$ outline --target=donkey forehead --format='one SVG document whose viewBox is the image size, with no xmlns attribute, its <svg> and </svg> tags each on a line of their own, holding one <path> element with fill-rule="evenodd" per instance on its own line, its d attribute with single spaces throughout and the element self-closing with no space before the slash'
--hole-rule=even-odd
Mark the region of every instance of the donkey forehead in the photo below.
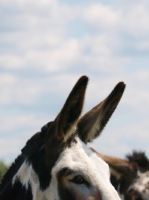
<svg viewBox="0 0 149 200">
<path fill-rule="evenodd" d="M 75 171 L 78 171 L 83 172 L 88 174 L 88 176 L 96 174 L 96 177 L 98 173 L 99 174 L 105 178 L 107 177 L 109 180 L 110 175 L 109 166 L 100 158 L 93 152 L 89 149 L 89 147 L 85 144 L 78 138 L 76 138 L 76 140 L 77 142 L 72 145 L 71 148 L 67 147 L 60 155 L 58 159 L 54 168 L 53 169 L 53 173 L 57 174 L 56 173 L 63 168 L 67 167 Z"/>
</svg>

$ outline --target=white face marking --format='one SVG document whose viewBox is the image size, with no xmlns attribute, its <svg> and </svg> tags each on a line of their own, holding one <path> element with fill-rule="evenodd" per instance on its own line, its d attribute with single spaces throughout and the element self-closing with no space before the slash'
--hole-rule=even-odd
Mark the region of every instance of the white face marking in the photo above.
<svg viewBox="0 0 149 200">
<path fill-rule="evenodd" d="M 129 186 L 128 191 L 129 189 L 133 189 L 133 190 L 137 191 L 141 198 L 142 196 L 142 199 L 147 200 L 149 200 L 149 171 L 145 172 L 144 173 L 138 172 L 138 176 L 134 181 L 130 187 Z"/>
<path fill-rule="evenodd" d="M 14 177 L 12 181 L 12 185 L 14 184 L 17 179 L 19 179 L 23 186 L 25 186 L 26 189 L 28 189 L 28 184 L 30 183 L 32 190 L 33 200 L 39 200 L 43 199 L 50 200 L 54 200 L 51 198 L 55 197 L 53 198 L 57 200 L 59 199 L 57 191 L 54 186 L 54 189 L 53 186 L 55 185 L 51 184 L 50 187 L 43 191 L 41 191 L 40 186 L 39 180 L 38 177 L 30 164 L 29 166 L 27 162 L 24 162 L 23 164 L 17 173 Z M 51 193 L 53 197 L 50 197 L 50 195 Z"/>
<path fill-rule="evenodd" d="M 43 199 L 50 200 L 60 200 L 58 192 L 58 182 L 57 175 L 60 170 L 67 167 L 73 171 L 73 173 L 67 177 L 63 177 L 63 182 L 66 187 L 75 193 L 79 197 L 75 199 L 88 200 L 100 200 L 99 192 L 102 200 L 120 200 L 120 199 L 116 191 L 110 182 L 110 173 L 108 165 L 100 158 L 88 148 L 85 144 L 81 142 L 79 138 L 76 138 L 77 142 L 70 148 L 66 148 L 60 155 L 52 170 L 51 175 L 52 173 L 52 178 L 49 186 L 46 190 L 42 191 L 39 188 L 39 180 L 32 167 L 25 162 L 19 170 L 13 180 L 13 184 L 18 177 L 23 185 L 27 188 L 29 182 L 31 185 L 33 196 L 33 200 L 39 200 Z M 91 185 L 88 187 L 84 184 L 76 184 L 71 181 L 76 175 L 80 175 Z M 94 197 L 96 198 L 91 198 Z"/>
<path fill-rule="evenodd" d="M 77 144 L 73 144 L 75 145 L 71 147 L 73 148 L 66 148 L 62 153 L 59 158 L 55 166 L 52 171 L 52 178 L 53 176 L 52 184 L 54 184 L 53 188 L 55 188 L 55 190 L 54 194 L 56 194 L 57 186 L 58 185 L 56 176 L 59 170 L 65 167 L 68 167 L 76 172 L 71 176 L 81 175 L 93 186 L 91 187 L 95 188 L 100 191 L 101 196 L 103 200 L 116 200 L 120 199 L 117 193 L 114 188 L 111 184 L 109 179 L 110 175 L 110 173 L 108 165 L 94 153 L 83 143 L 78 139 L 77 140 Z M 69 185 L 72 189 L 76 190 L 76 192 L 79 192 L 80 185 L 78 186 L 70 182 Z M 90 194 L 89 188 L 85 187 L 83 189 L 84 195 L 83 193 L 84 199 L 85 199 L 89 198 L 85 195 Z M 50 199 L 54 199 L 55 197 L 54 196 Z"/>
</svg>

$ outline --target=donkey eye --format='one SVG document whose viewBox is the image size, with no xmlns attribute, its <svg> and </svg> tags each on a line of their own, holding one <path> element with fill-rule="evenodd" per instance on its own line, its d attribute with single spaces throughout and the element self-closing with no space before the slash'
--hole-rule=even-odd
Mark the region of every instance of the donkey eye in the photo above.
<svg viewBox="0 0 149 200">
<path fill-rule="evenodd" d="M 72 179 L 72 183 L 73 182 L 77 184 L 82 184 L 86 183 L 86 182 L 82 176 L 80 175 L 76 176 Z"/>
</svg>

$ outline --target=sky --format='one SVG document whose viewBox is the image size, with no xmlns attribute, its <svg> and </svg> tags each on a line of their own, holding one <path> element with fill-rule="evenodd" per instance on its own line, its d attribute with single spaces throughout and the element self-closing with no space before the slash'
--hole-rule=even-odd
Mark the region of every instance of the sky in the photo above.
<svg viewBox="0 0 149 200">
<path fill-rule="evenodd" d="M 103 100 L 112 90 L 118 82 L 123 81 L 127 85 L 123 96 L 118 106 L 100 137 L 90 144 L 93 147 L 99 152 L 123 158 L 134 149 L 144 151 L 149 157 L 149 66 L 149 0 L 127 0 L 123 1 L 115 0 L 52 0 L 0 0 L 0 89 L 1 93 L 0 100 L 0 158 L 7 163 L 11 163 L 20 153 L 27 140 L 35 133 L 39 131 L 42 126 L 55 118 L 61 109 L 70 91 L 80 76 L 87 75 L 90 79 L 87 90 L 83 114 Z"/>
</svg>

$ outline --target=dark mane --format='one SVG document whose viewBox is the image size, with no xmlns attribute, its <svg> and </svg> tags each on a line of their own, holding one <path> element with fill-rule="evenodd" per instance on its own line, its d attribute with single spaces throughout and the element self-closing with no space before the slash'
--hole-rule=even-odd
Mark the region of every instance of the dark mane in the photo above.
<svg viewBox="0 0 149 200">
<path fill-rule="evenodd" d="M 19 169 L 22 164 L 27 157 L 37 148 L 43 144 L 44 138 L 45 135 L 48 129 L 52 122 L 50 122 L 48 123 L 42 127 L 40 132 L 38 132 L 31 137 L 26 143 L 26 145 L 22 148 L 21 152 L 22 152 L 15 160 L 4 175 L 3 176 L 0 182 L 0 190 L 1 190 L 5 187 L 6 183 L 10 181 Z"/>
<path fill-rule="evenodd" d="M 27 157 L 28 156 L 34 151 L 37 147 L 42 145 L 44 141 L 45 136 L 52 122 L 50 122 L 48 123 L 42 127 L 40 132 L 38 132 L 31 137 L 27 142 L 25 146 L 21 151 L 23 155 Z"/>
<path fill-rule="evenodd" d="M 149 161 L 146 155 L 145 156 L 145 152 L 139 151 L 133 151 L 132 154 L 128 154 L 126 155 L 126 159 L 131 162 L 135 162 L 140 170 L 140 171 L 145 172 L 143 171 L 149 170 Z"/>
</svg>

